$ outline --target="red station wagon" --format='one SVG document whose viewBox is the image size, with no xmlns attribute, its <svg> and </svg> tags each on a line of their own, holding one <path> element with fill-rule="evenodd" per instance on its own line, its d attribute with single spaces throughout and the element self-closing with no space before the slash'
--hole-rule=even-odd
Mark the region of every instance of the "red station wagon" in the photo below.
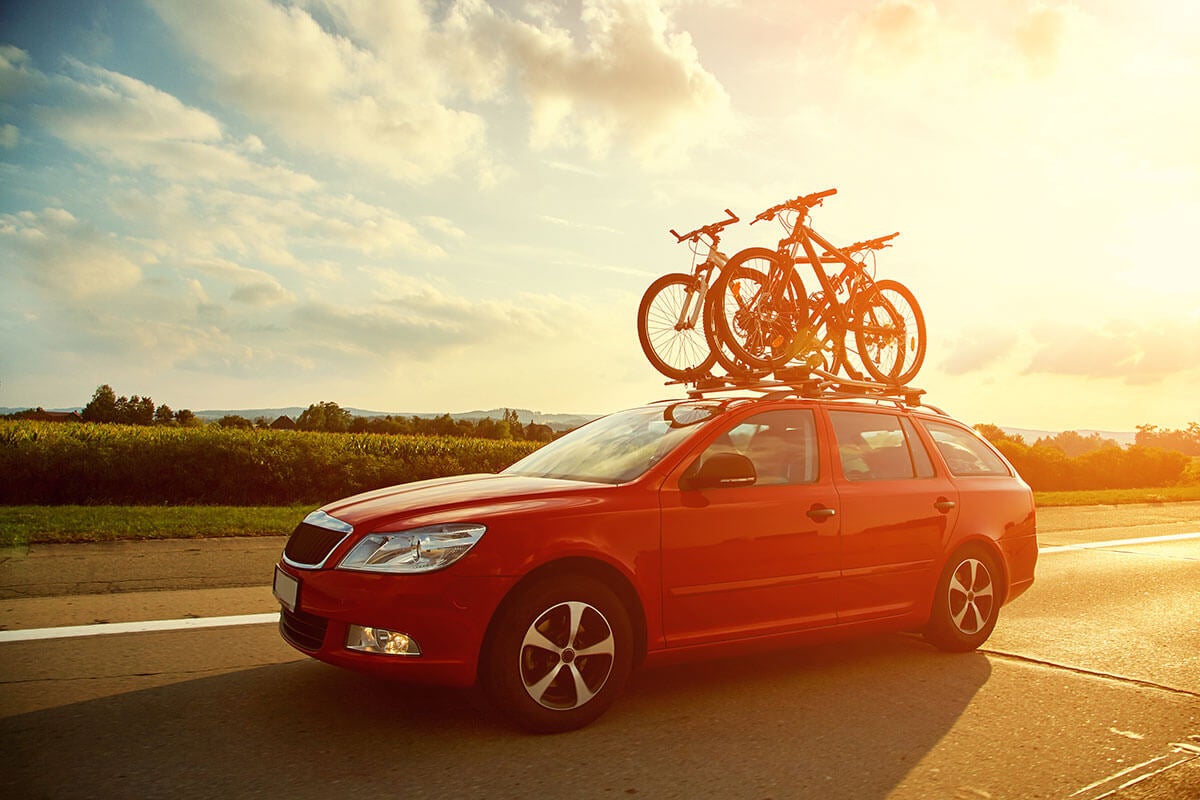
<svg viewBox="0 0 1200 800">
<path fill-rule="evenodd" d="M 969 652 L 989 638 L 1000 607 L 1027 590 L 1033 581 L 1037 550 L 1033 494 L 1007 461 L 972 429 L 939 412 L 895 398 L 870 399 L 780 391 L 759 396 L 665 401 L 616 413 L 580 427 L 497 474 L 465 475 L 390 487 L 331 503 L 309 515 L 292 534 L 274 574 L 284 639 L 300 651 L 331 664 L 407 681 L 467 687 L 479 681 L 495 704 L 528 731 L 565 731 L 586 725 L 608 709 L 634 666 L 728 654 L 740 648 L 820 642 L 852 634 L 920 630 L 937 648 Z"/>
</svg>

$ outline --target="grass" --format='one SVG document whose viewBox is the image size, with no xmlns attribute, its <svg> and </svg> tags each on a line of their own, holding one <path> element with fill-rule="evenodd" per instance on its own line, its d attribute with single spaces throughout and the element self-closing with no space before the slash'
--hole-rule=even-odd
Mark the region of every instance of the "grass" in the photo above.
<svg viewBox="0 0 1200 800">
<path fill-rule="evenodd" d="M 1071 491 L 1035 492 L 1035 503 L 1040 507 L 1061 506 L 1116 505 L 1144 503 L 1162 503 L 1200 501 L 1200 485 L 1138 489 L 1087 490 Z"/>
<path fill-rule="evenodd" d="M 313 509 L 313 505 L 269 506 L 64 506 L 0 506 L 0 547 L 26 546 L 30 544 L 116 541 L 121 540 L 176 539 L 287 535 L 306 514 Z M 1053 492 L 1035 492 L 1035 501 L 1039 507 L 1200 501 L 1200 485 L 1168 488 Z"/>
<path fill-rule="evenodd" d="M 120 540 L 173 539 L 287 535 L 314 505 L 257 507 L 227 506 L 0 506 L 0 548 L 45 543 L 102 542 Z"/>
</svg>

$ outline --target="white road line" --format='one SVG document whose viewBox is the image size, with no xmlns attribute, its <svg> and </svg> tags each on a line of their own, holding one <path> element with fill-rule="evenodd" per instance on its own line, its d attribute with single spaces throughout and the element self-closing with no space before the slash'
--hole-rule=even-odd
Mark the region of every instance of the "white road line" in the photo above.
<svg viewBox="0 0 1200 800">
<path fill-rule="evenodd" d="M 1039 548 L 1039 554 L 1045 554 L 1078 550 L 1103 548 L 1186 540 L 1200 538 L 1200 532 L 1184 533 L 1158 536 L 1083 543 Z"/>
<path fill-rule="evenodd" d="M 266 624 L 275 624 L 279 618 L 278 613 L 260 614 L 121 623 L 106 623 L 90 625 L 7 631 L 0 631 L 0 643 L 145 632 L 181 630 L 198 628 Z M 1081 550 L 1185 540 L 1200 538 L 1200 531 L 1160 536 L 1086 543 L 1039 548 L 1039 554 L 1045 554 Z"/>
<path fill-rule="evenodd" d="M 279 612 L 259 614 L 120 623 L 105 623 L 89 625 L 22 630 L 0 631 L 0 643 L 131 633 L 180 630 L 198 628 L 278 623 Z"/>
</svg>

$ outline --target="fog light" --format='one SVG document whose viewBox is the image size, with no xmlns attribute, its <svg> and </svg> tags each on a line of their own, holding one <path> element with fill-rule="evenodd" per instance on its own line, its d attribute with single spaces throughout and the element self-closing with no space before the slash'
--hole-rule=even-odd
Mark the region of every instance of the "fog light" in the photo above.
<svg viewBox="0 0 1200 800">
<path fill-rule="evenodd" d="M 414 656 L 421 655 L 420 647 L 411 637 L 403 633 L 386 629 L 354 625 L 350 625 L 347 634 L 346 645 L 347 649 L 363 652 L 391 655 Z"/>
</svg>

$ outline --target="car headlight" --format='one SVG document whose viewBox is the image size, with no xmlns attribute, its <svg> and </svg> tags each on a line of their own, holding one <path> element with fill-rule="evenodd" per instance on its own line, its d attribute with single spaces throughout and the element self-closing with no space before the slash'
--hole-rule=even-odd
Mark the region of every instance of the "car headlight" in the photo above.
<svg viewBox="0 0 1200 800">
<path fill-rule="evenodd" d="M 367 535 L 353 547 L 338 565 L 338 569 L 394 573 L 417 573 L 433 571 L 446 567 L 466 554 L 480 539 L 487 527 L 477 524 L 451 523 L 424 527 L 400 532 L 379 532 Z"/>
</svg>

